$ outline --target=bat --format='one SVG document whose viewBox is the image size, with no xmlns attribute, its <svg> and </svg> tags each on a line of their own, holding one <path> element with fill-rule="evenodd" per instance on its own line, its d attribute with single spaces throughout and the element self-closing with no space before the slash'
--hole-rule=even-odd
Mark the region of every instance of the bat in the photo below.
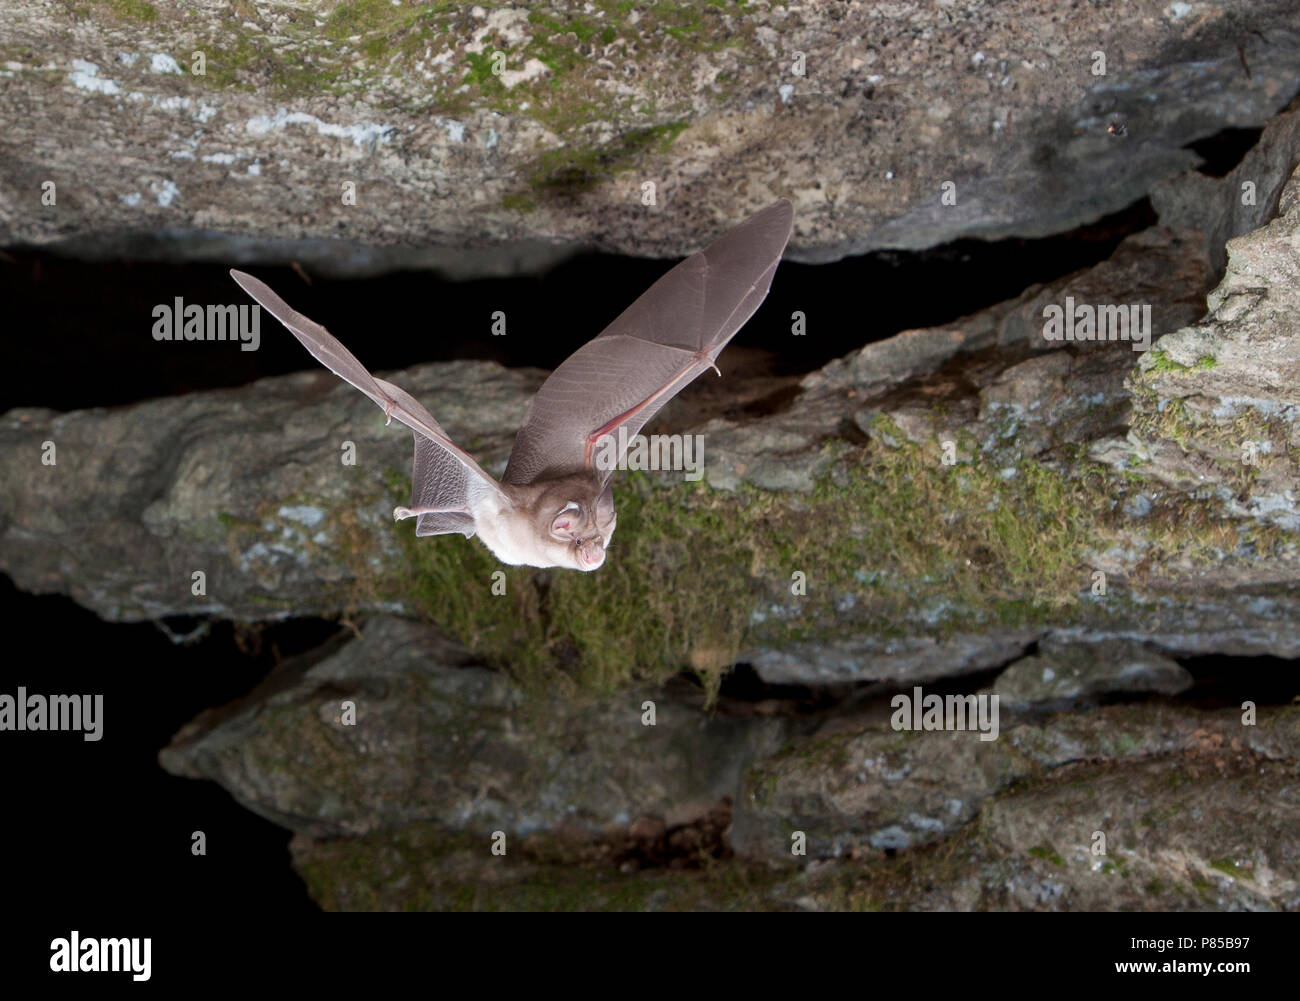
<svg viewBox="0 0 1300 1001">
<path fill-rule="evenodd" d="M 413 432 L 415 444 L 411 506 L 394 508 L 395 519 L 416 518 L 415 535 L 475 534 L 503 564 L 596 571 L 602 564 L 617 522 L 610 480 L 621 451 L 615 451 L 615 463 L 596 461 L 597 450 L 625 444 L 677 393 L 714 364 L 721 351 L 764 300 L 792 230 L 793 206 L 784 198 L 768 206 L 668 271 L 603 331 L 564 361 L 545 381 L 528 407 L 500 483 L 487 473 L 449 437 L 428 410 L 402 389 L 374 376 L 322 326 L 292 309 L 261 280 L 234 269 L 230 274 L 249 295 L 279 320 L 320 363 L 356 388 Z"/>
</svg>

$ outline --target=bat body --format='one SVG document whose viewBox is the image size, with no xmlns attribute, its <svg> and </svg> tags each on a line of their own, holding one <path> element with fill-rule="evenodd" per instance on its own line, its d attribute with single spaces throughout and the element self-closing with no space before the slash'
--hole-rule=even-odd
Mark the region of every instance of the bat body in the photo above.
<svg viewBox="0 0 1300 1001">
<path fill-rule="evenodd" d="M 416 518 L 416 535 L 475 534 L 506 564 L 593 570 L 601 566 L 616 524 L 609 469 L 597 468 L 594 456 L 605 439 L 626 428 L 625 441 L 632 438 L 663 405 L 707 368 L 764 299 L 793 227 L 792 203 L 780 199 L 669 271 L 600 334 L 564 361 L 548 378 L 529 405 L 501 482 L 496 481 L 447 436 L 430 413 L 404 390 L 370 374 L 350 352 L 323 327 L 293 310 L 262 281 L 236 270 L 230 273 L 243 289 L 285 325 L 322 364 L 361 391 L 415 434 L 412 506 L 395 508 L 395 518 Z"/>
</svg>

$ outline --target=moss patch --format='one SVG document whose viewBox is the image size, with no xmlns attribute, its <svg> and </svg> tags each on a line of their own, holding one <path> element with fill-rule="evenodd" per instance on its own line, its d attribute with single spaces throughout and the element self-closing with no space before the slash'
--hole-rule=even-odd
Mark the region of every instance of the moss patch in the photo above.
<svg viewBox="0 0 1300 1001">
<path fill-rule="evenodd" d="M 1211 868 L 1235 879 L 1251 879 L 1251 871 L 1241 868 L 1232 858 L 1224 857 L 1210 860 L 1209 864 Z"/>
<path fill-rule="evenodd" d="M 1300 475 L 1300 451 L 1292 443 L 1290 429 L 1280 415 L 1269 416 L 1247 407 L 1231 419 L 1219 420 L 1194 411 L 1179 396 L 1161 397 L 1153 384 L 1160 369 L 1153 368 L 1129 381 L 1136 405 L 1132 421 L 1133 432 L 1150 441 L 1171 441 L 1186 454 L 1196 453 L 1212 463 L 1220 474 L 1220 480 L 1233 492 L 1243 497 L 1251 492 L 1262 472 L 1283 463 L 1292 479 Z M 1250 462 L 1244 461 L 1249 443 L 1255 444 Z"/>
<path fill-rule="evenodd" d="M 1181 374 L 1214 369 L 1218 364 L 1216 359 L 1211 355 L 1201 355 L 1193 365 L 1185 365 L 1174 361 L 1166 351 L 1154 350 L 1148 353 L 1149 360 L 1142 368 L 1144 372 L 1153 373 L 1170 373 Z"/>
<path fill-rule="evenodd" d="M 647 153 L 665 153 L 687 124 L 684 120 L 661 125 L 632 129 L 599 148 L 562 148 L 545 152 L 535 160 L 529 172 L 529 186 L 541 195 L 574 194 L 588 189 L 619 172 L 630 169 Z"/>
<path fill-rule="evenodd" d="M 1061 867 L 1065 867 L 1065 861 L 1055 849 L 1049 845 L 1039 845 L 1030 848 L 1028 852 L 1031 856 L 1047 861 L 1056 866 Z"/>
<path fill-rule="evenodd" d="M 295 865 L 313 898 L 328 910 L 495 911 L 618 911 L 724 909 L 773 909 L 767 892 L 780 877 L 769 870 L 733 862 L 715 863 L 684 871 L 655 869 L 622 874 L 613 864 L 584 860 L 585 851 L 570 849 L 568 858 L 554 839 L 510 839 L 506 856 L 492 856 L 488 837 L 444 831 L 430 824 L 414 824 L 395 832 L 384 832 L 360 838 L 320 843 L 295 849 Z"/>
<path fill-rule="evenodd" d="M 882 416 L 876 437 L 863 449 L 839 443 L 836 471 L 807 494 L 772 493 L 747 485 L 731 493 L 699 483 L 665 482 L 643 473 L 621 474 L 614 481 L 619 524 L 605 567 L 593 574 L 501 566 L 480 542 L 452 536 L 419 540 L 404 522 L 390 529 L 405 558 L 399 569 L 374 585 L 365 598 L 406 602 L 527 687 L 562 684 L 604 694 L 632 681 L 660 682 L 686 668 L 712 693 L 743 648 L 866 635 L 950 635 L 956 632 L 1090 620 L 1106 616 L 1088 595 L 1091 553 L 1121 543 L 1127 522 L 1118 502 L 1135 486 L 1100 466 L 1082 465 L 1071 476 L 1034 459 L 1018 462 L 1012 476 L 968 442 L 959 449 L 974 460 L 945 467 L 937 449 L 911 443 Z M 1148 514 L 1145 529 L 1153 543 L 1143 565 L 1154 576 L 1167 561 L 1216 563 L 1247 540 L 1190 499 Z M 393 469 L 387 477 L 392 503 L 405 503 L 410 480 Z M 493 579 L 504 579 L 506 594 L 492 594 Z"/>
<path fill-rule="evenodd" d="M 552 691 L 556 685 L 605 695 L 633 682 L 659 683 L 687 669 L 712 693 L 744 649 L 898 636 L 946 638 L 958 633 L 1130 620 L 1144 602 L 1159 601 L 1159 581 L 1169 565 L 1218 567 L 1229 554 L 1270 553 L 1295 541 L 1270 527 L 1240 528 L 1214 514 L 1212 505 L 1167 490 L 1144 518 L 1129 585 L 1157 588 L 1140 601 L 1131 591 L 1110 599 L 1090 596 L 1093 553 L 1132 546 L 1124 500 L 1145 487 L 1140 476 L 1089 463 L 1083 450 L 1062 466 L 988 456 L 971 440 L 958 444 L 965 461 L 946 467 L 936 442 L 914 444 L 884 416 L 877 418 L 866 446 L 828 442 L 831 472 L 808 493 L 770 492 L 746 484 L 734 492 L 638 472 L 614 478 L 619 525 L 604 568 L 593 574 L 501 566 L 481 542 L 458 537 L 416 538 L 411 522 L 392 522 L 378 512 L 409 500 L 409 475 L 393 467 L 381 482 L 355 483 L 326 498 L 300 494 L 264 502 L 247 521 L 227 515 L 214 519 L 197 541 L 226 549 L 232 563 L 293 558 L 345 568 L 324 599 L 352 609 L 396 603 L 436 623 L 486 662 L 509 671 L 527 689 Z M 308 528 L 278 513 L 283 505 L 311 505 L 324 512 L 320 528 Z"/>
<path fill-rule="evenodd" d="M 611 691 L 634 679 L 656 682 L 690 667 L 712 691 L 744 645 L 840 635 L 928 633 L 1059 618 L 1089 581 L 1084 556 L 1095 529 L 1087 483 L 1073 482 L 1039 463 L 1023 462 L 1011 480 L 980 462 L 950 467 L 914 444 L 892 448 L 874 443 L 848 455 L 839 475 L 823 482 L 809 495 L 774 494 L 747 486 L 732 494 L 692 482 L 658 485 L 645 474 L 624 474 L 615 480 L 619 525 L 605 567 L 593 574 L 500 566 L 480 542 L 456 538 L 418 539 L 401 523 L 392 530 L 406 557 L 404 571 L 384 582 L 382 599 L 409 601 L 487 660 L 513 670 L 520 681 L 552 685 L 561 677 L 588 690 Z M 405 475 L 392 469 L 388 479 L 394 503 L 404 502 L 410 485 Z M 493 574 L 505 574 L 506 594 L 492 595 Z M 803 574 L 807 593 L 791 593 L 796 573 Z"/>
<path fill-rule="evenodd" d="M 107 6 L 113 15 L 123 20 L 145 23 L 152 23 L 158 20 L 158 12 L 156 8 L 145 0 L 95 0 L 99 6 Z"/>
</svg>

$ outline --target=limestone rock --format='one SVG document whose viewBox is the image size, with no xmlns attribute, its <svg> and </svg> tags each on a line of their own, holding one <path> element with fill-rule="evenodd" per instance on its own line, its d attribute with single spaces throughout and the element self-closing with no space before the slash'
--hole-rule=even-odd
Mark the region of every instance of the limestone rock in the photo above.
<svg viewBox="0 0 1300 1001">
<path fill-rule="evenodd" d="M 756 760 L 746 773 L 736 809 L 731 843 L 739 855 L 789 863 L 792 832 L 805 831 L 809 859 L 854 857 L 915 848 L 947 839 L 978 816 L 998 794 L 1032 777 L 1050 785 L 1052 772 L 1079 761 L 1113 764 L 1116 774 L 1150 756 L 1180 754 L 1211 746 L 1247 750 L 1273 760 L 1291 760 L 1295 754 L 1297 713 L 1284 713 L 1259 726 L 1243 726 L 1239 709 L 1209 713 L 1144 704 L 1109 707 L 1087 713 L 1061 713 L 1039 720 L 1014 720 L 1001 715 L 982 734 L 971 717 L 968 730 L 895 730 L 884 720 L 856 728 L 842 722 L 833 733 L 790 743 L 780 753 Z"/>
<path fill-rule="evenodd" d="M 395 619 L 376 619 L 353 641 L 324 657 L 314 656 L 286 663 L 243 701 L 205 713 L 180 732 L 159 759 L 174 774 L 218 780 L 246 807 L 284 826 L 316 836 L 356 835 L 421 822 L 486 838 L 498 828 L 512 836 L 555 830 L 596 834 L 630 829 L 642 817 L 676 828 L 708 815 L 722 800 L 733 800 L 743 766 L 774 730 L 773 720 L 706 718 L 694 707 L 653 692 L 622 691 L 616 698 L 594 701 L 562 690 L 531 701 L 501 673 L 470 665 L 467 653 L 446 642 L 430 627 Z M 655 702 L 653 725 L 644 723 L 647 698 Z"/>
<path fill-rule="evenodd" d="M 1088 644 L 1059 645 L 1047 643 L 1037 655 L 1022 658 L 1009 666 L 999 677 L 993 689 L 1006 709 L 1067 704 L 1073 700 L 1093 698 L 1103 694 L 1148 692 L 1174 696 L 1190 687 L 1194 681 L 1188 671 L 1170 658 L 1154 654 L 1140 644 L 1121 639 Z"/>
<path fill-rule="evenodd" d="M 493 663 L 518 663 L 520 651 L 571 649 L 600 676 L 660 678 L 687 665 L 713 673 L 746 660 L 770 683 L 914 681 L 998 667 L 1050 638 L 1136 639 L 1162 654 L 1294 654 L 1300 647 L 1295 579 L 1300 567 L 1294 493 L 1294 287 L 1300 266 L 1290 248 L 1300 216 L 1289 193 L 1276 220 L 1238 240 L 1212 315 L 1193 328 L 1206 275 L 1198 238 L 1159 226 L 1127 239 L 1108 261 L 941 329 L 913 332 L 868 347 L 805 378 L 795 399 L 764 417 L 708 416 L 705 488 L 667 476 L 616 479 L 620 549 L 593 580 L 510 567 L 510 601 L 500 603 L 487 585 L 496 566 L 475 539 L 415 539 L 390 519 L 393 505 L 408 502 L 409 440 L 363 398 L 322 371 L 124 408 L 75 412 L 11 411 L 0 424 L 0 567 L 26 590 L 69 593 L 105 617 L 127 621 L 181 615 L 218 615 L 253 621 L 347 610 L 424 614 Z M 434 407 L 448 431 L 493 472 L 502 470 L 515 428 L 543 373 L 461 361 L 391 376 Z M 1155 348 L 1144 356 L 1122 343 L 1061 344 L 1041 338 L 1043 308 L 1074 294 L 1080 302 L 1149 301 Z M 342 466 L 338 449 L 346 440 L 358 443 L 358 465 Z M 45 441 L 58 447 L 58 465 L 41 464 Z M 1196 342 L 1214 348 L 1213 366 L 1198 362 Z M 194 572 L 206 573 L 206 594 L 192 593 Z M 601 637 L 636 634 L 617 651 Z M 86 505 L 80 484 L 95 483 L 96 503 Z M 652 609 L 630 622 L 623 609 Z M 810 585 L 792 591 L 796 572 Z"/>
<path fill-rule="evenodd" d="M 793 259 L 821 262 L 878 248 L 926 248 L 961 237 L 1039 236 L 1064 231 L 1130 204 L 1197 160 L 1187 145 L 1225 129 L 1260 126 L 1300 88 L 1300 38 L 1288 3 L 1229 0 L 1203 8 L 1150 0 L 1103 8 L 1027 0 L 991 7 L 980 0 L 908 5 L 887 19 L 866 5 L 690 2 L 643 7 L 563 1 L 496 7 L 376 0 L 292 0 L 271 5 L 147 0 L 73 7 L 12 0 L 0 29 L 0 243 L 42 244 L 86 255 L 263 262 L 297 260 L 315 269 L 352 274 L 431 265 L 462 276 L 536 269 L 578 245 L 661 256 L 686 254 L 731 221 L 781 195 L 797 203 Z M 46 181 L 56 185 L 56 204 L 41 204 Z"/>
</svg>

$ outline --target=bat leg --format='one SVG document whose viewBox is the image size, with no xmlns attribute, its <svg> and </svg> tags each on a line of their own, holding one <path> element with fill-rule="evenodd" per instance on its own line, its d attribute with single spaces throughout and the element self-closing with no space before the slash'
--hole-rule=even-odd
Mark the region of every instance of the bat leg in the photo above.
<svg viewBox="0 0 1300 1001">
<path fill-rule="evenodd" d="M 423 507 L 409 508 L 400 506 L 394 508 L 394 520 L 402 520 L 426 514 L 470 514 L 466 508 L 457 508 L 449 509 L 429 507 Z"/>
</svg>

